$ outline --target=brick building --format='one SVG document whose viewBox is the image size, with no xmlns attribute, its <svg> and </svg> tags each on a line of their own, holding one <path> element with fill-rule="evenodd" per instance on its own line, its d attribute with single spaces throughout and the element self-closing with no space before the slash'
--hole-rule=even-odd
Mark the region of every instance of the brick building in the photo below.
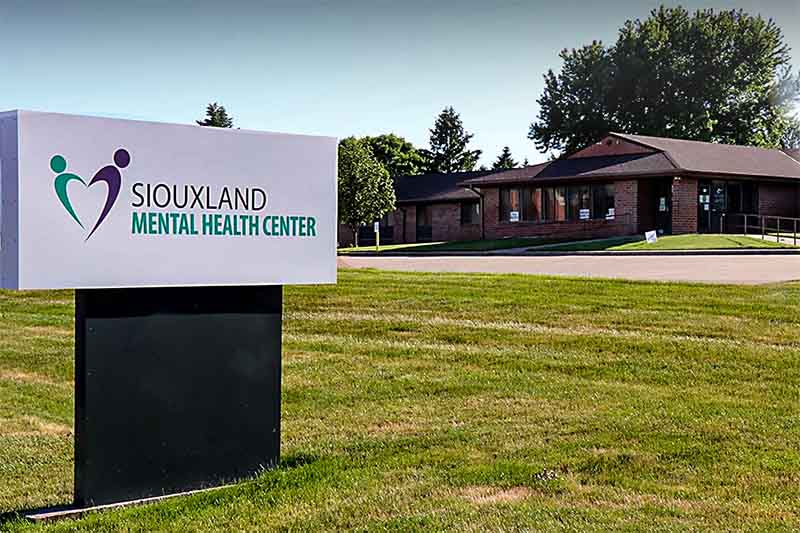
<svg viewBox="0 0 800 533">
<path fill-rule="evenodd" d="M 529 167 L 490 174 L 462 181 L 461 185 L 480 195 L 483 209 L 483 237 L 488 239 L 517 236 L 562 235 L 566 237 L 591 238 L 638 233 L 653 230 L 669 233 L 739 232 L 746 215 L 800 217 L 800 161 L 779 150 L 623 134 L 611 133 L 595 144 L 553 161 Z M 749 217 L 750 224 L 757 223 L 757 217 Z"/>
<path fill-rule="evenodd" d="M 434 174 L 402 176 L 395 179 L 396 209 L 384 217 L 380 222 L 380 236 L 382 244 L 448 241 L 455 240 L 476 240 L 481 238 L 480 197 L 476 192 L 459 185 L 461 181 L 478 178 L 491 174 L 492 170 L 443 174 Z M 375 241 L 374 228 L 364 226 L 359 233 L 359 245 L 372 245 Z M 353 237 L 349 228 L 339 225 L 339 246 L 346 246 L 353 243 Z"/>
<path fill-rule="evenodd" d="M 577 239 L 616 236 L 655 230 L 669 234 L 717 232 L 740 232 L 746 215 L 800 217 L 800 152 L 783 152 L 778 150 L 665 138 L 610 133 L 595 144 L 553 161 L 512 170 L 407 176 L 396 179 L 397 209 L 385 217 L 381 225 L 381 243 L 394 243 L 543 236 L 558 236 Z M 374 243 L 372 228 L 365 228 L 359 237 L 362 243 Z M 340 234 L 340 244 L 350 243 L 352 239 L 345 228 Z M 748 217 L 749 224 L 757 223 L 757 217 Z"/>
</svg>

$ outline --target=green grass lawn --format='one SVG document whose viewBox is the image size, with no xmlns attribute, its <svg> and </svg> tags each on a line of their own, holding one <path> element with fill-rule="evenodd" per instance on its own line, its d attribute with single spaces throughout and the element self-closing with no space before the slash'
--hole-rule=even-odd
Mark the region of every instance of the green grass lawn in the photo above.
<svg viewBox="0 0 800 533">
<path fill-rule="evenodd" d="M 535 248 L 534 251 L 607 251 L 646 250 L 664 251 L 675 250 L 753 249 L 760 248 L 795 248 L 790 245 L 747 236 L 711 234 L 692 234 L 659 237 L 656 243 L 649 244 L 641 237 L 625 237 L 548 245 Z"/>
<path fill-rule="evenodd" d="M 419 530 L 732 530 L 798 530 L 800 518 L 800 284 L 753 286 L 670 284 L 503 275 L 423 274 L 358 270 L 341 272 L 338 286 L 292 287 L 285 290 L 283 393 L 283 459 L 281 467 L 233 487 L 169 501 L 40 526 L 17 521 L 0 523 L 0 530 L 106 531 Z M 68 292 L 0 293 L 0 512 L 70 502 L 72 478 L 72 294 Z"/>
<path fill-rule="evenodd" d="M 563 239 L 539 237 L 531 237 L 529 238 L 511 238 L 488 240 L 458 241 L 385 245 L 380 246 L 379 251 L 438 252 L 485 251 L 506 249 L 538 245 L 559 242 L 563 242 Z M 376 247 L 372 246 L 346 247 L 338 249 L 338 253 L 342 255 L 354 252 L 376 252 Z"/>
</svg>

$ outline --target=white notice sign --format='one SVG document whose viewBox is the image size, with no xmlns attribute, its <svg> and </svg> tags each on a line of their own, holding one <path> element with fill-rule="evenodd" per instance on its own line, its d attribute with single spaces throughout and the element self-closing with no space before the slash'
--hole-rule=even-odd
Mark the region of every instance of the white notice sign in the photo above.
<svg viewBox="0 0 800 533">
<path fill-rule="evenodd" d="M 657 242 L 657 231 L 653 230 L 654 231 L 647 231 L 645 234 L 646 241 L 648 244 L 652 244 Z"/>
<path fill-rule="evenodd" d="M 329 283 L 336 281 L 337 183 L 337 139 L 329 138 L 22 111 L 0 113 L 0 256 L 2 288 L 33 289 Z"/>
<path fill-rule="evenodd" d="M 509 216 L 509 221 L 512 222 L 518 222 L 520 219 L 519 212 L 517 211 L 510 211 Z"/>
<path fill-rule="evenodd" d="M 581 208 L 579 212 L 579 216 L 581 220 L 586 220 L 590 219 L 590 210 L 585 208 Z"/>
</svg>

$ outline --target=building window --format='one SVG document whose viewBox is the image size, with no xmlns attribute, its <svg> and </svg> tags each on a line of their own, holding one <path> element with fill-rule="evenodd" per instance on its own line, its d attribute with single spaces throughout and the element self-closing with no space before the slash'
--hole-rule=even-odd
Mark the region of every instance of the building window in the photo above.
<svg viewBox="0 0 800 533">
<path fill-rule="evenodd" d="M 418 205 L 416 208 L 416 227 L 427 227 L 432 225 L 431 206 L 427 205 Z"/>
<path fill-rule="evenodd" d="M 571 186 L 567 188 L 567 210 L 566 219 L 575 221 L 578 220 L 583 220 L 591 218 L 591 194 L 589 185 L 578 185 L 576 186 Z"/>
<path fill-rule="evenodd" d="M 614 218 L 615 212 L 615 189 L 613 184 L 592 185 L 592 219 L 605 219 L 610 220 Z"/>
<path fill-rule="evenodd" d="M 480 221 L 480 204 L 477 202 L 463 202 L 461 205 L 461 225 L 478 224 Z"/>
<path fill-rule="evenodd" d="M 611 219 L 614 214 L 614 184 L 591 185 L 583 184 L 567 187 L 509 187 L 500 189 L 500 213 L 501 221 L 510 222 L 519 221 L 542 222 L 573 221 L 592 219 Z"/>
</svg>

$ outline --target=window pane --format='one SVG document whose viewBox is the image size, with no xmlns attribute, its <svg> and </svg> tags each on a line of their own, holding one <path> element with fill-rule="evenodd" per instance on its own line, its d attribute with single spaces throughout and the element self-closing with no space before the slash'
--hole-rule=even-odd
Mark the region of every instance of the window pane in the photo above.
<svg viewBox="0 0 800 533">
<path fill-rule="evenodd" d="M 544 221 L 548 221 L 552 220 L 553 212 L 553 192 L 552 188 L 542 188 L 541 191 L 542 204 L 541 219 Z"/>
<path fill-rule="evenodd" d="M 567 210 L 566 205 L 566 191 L 564 187 L 558 187 L 554 189 L 554 195 L 555 199 L 554 206 L 554 213 L 553 220 L 558 221 L 562 221 L 566 220 L 566 214 Z"/>
<path fill-rule="evenodd" d="M 519 215 L 521 221 L 523 218 L 521 210 L 522 208 L 522 196 L 525 189 L 515 188 L 506 188 L 501 190 L 501 221 L 510 221 L 511 219 L 510 212 L 516 211 Z"/>
<path fill-rule="evenodd" d="M 535 189 L 528 187 L 522 188 L 521 220 L 532 221 L 538 221 L 538 210 L 534 203 L 534 195 Z"/>
<path fill-rule="evenodd" d="M 418 205 L 416 209 L 416 224 L 418 227 L 423 226 L 431 226 L 431 206 L 422 206 Z"/>
<path fill-rule="evenodd" d="M 543 216 L 542 193 L 542 189 L 537 188 L 532 190 L 532 204 L 533 218 L 530 220 L 537 221 L 541 220 Z"/>
<path fill-rule="evenodd" d="M 480 219 L 480 207 L 478 202 L 466 202 L 461 204 L 461 224 L 474 224 L 479 223 Z"/>
<path fill-rule="evenodd" d="M 509 221 L 509 190 L 506 188 L 500 188 L 500 221 Z"/>
</svg>

